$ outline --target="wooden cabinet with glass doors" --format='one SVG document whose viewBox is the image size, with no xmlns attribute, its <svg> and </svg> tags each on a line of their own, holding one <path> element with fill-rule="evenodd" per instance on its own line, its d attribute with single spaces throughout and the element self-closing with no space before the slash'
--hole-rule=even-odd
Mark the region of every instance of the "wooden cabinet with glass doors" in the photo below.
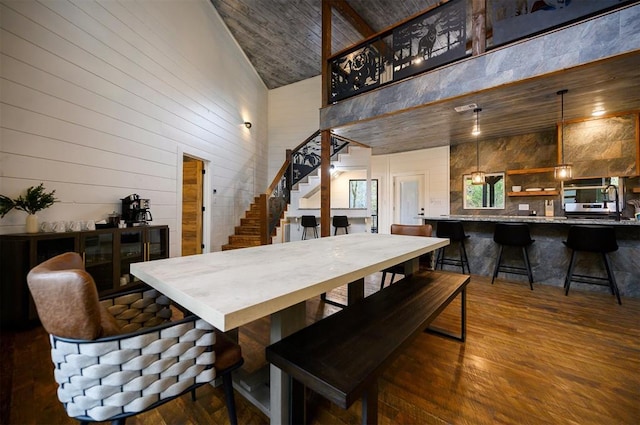
<svg viewBox="0 0 640 425">
<path fill-rule="evenodd" d="M 82 255 L 86 270 L 93 278 L 100 294 L 136 282 L 129 272 L 130 264 L 137 262 L 165 258 L 169 257 L 169 226 L 145 226 L 121 229 L 113 228 L 89 231 L 57 233 L 13 234 L 0 235 L 0 303 L 0 327 L 5 328 L 18 328 L 30 326 L 37 322 L 37 314 L 26 285 L 26 276 L 31 268 L 48 259 L 65 252 L 77 252 Z"/>
<path fill-rule="evenodd" d="M 118 243 L 119 262 L 117 265 L 117 271 L 119 278 L 114 286 L 122 286 L 138 281 L 130 273 L 130 265 L 137 262 L 154 260 L 168 257 L 168 228 L 147 226 L 143 227 L 120 229 Z"/>
</svg>

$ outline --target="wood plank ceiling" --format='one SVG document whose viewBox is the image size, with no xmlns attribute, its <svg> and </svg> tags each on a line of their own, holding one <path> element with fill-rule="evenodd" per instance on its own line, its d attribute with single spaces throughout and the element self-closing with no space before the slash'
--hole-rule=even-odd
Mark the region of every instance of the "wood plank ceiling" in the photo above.
<svg viewBox="0 0 640 425">
<path fill-rule="evenodd" d="M 595 99 L 606 105 L 609 113 L 625 112 L 640 109 L 640 50 L 623 57 L 574 70 L 565 70 L 544 78 L 513 84 L 506 84 L 491 90 L 441 102 L 371 120 L 351 123 L 334 130 L 338 133 L 372 147 L 374 154 L 385 154 L 476 141 L 469 133 L 473 123 L 473 113 L 457 114 L 453 107 L 472 103 L 482 106 L 483 138 L 488 139 L 554 129 L 559 119 L 556 90 L 566 85 L 573 87 L 565 102 L 565 120 L 589 117 Z M 322 0 L 210 0 L 268 88 L 272 89 L 316 76 L 321 74 L 321 20 Z M 344 0 L 376 32 L 436 5 L 438 0 Z M 344 17 L 334 9 L 332 16 L 332 52 L 336 53 L 364 39 Z"/>
<path fill-rule="evenodd" d="M 269 89 L 275 88 L 320 75 L 321 71 L 321 22 L 322 0 L 210 0 L 233 35 Z M 346 2 L 377 32 L 438 3 L 437 0 L 346 0 Z M 361 41 L 363 37 L 335 9 L 332 15 L 333 32 L 332 37 L 332 52 L 337 52 Z"/>
</svg>

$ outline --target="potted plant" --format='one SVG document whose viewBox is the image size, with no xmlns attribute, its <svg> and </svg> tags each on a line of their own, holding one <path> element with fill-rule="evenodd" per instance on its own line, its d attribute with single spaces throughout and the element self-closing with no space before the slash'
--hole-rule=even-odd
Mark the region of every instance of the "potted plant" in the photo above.
<svg viewBox="0 0 640 425">
<path fill-rule="evenodd" d="M 38 232 L 38 221 L 36 213 L 49 207 L 58 201 L 54 196 L 56 190 L 46 193 L 42 182 L 39 186 L 28 188 L 25 196 L 21 195 L 14 199 L 8 197 L 0 194 L 0 218 L 4 217 L 8 212 L 15 208 L 15 209 L 27 212 L 26 229 L 26 233 L 34 233 Z"/>
</svg>

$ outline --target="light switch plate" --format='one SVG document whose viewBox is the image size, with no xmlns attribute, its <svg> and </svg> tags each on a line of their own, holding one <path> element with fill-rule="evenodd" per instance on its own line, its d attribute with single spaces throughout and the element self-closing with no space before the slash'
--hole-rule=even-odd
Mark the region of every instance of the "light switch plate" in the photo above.
<svg viewBox="0 0 640 425">
<path fill-rule="evenodd" d="M 518 207 L 519 210 L 522 211 L 528 211 L 529 209 L 529 204 L 519 204 Z"/>
</svg>

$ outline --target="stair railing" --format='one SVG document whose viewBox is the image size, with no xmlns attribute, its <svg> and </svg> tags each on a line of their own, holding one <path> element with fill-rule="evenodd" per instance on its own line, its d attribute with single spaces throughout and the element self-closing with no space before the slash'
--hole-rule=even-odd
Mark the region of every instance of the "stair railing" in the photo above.
<svg viewBox="0 0 640 425">
<path fill-rule="evenodd" d="M 292 150 L 287 150 L 285 161 L 264 194 L 260 196 L 260 201 L 262 214 L 260 223 L 261 244 L 270 244 L 270 239 L 290 201 L 291 189 L 298 183 L 321 165 L 321 144 L 320 131 L 319 129 Z M 338 154 L 342 149 L 348 145 L 349 141 L 336 135 L 331 135 L 331 157 Z"/>
</svg>

